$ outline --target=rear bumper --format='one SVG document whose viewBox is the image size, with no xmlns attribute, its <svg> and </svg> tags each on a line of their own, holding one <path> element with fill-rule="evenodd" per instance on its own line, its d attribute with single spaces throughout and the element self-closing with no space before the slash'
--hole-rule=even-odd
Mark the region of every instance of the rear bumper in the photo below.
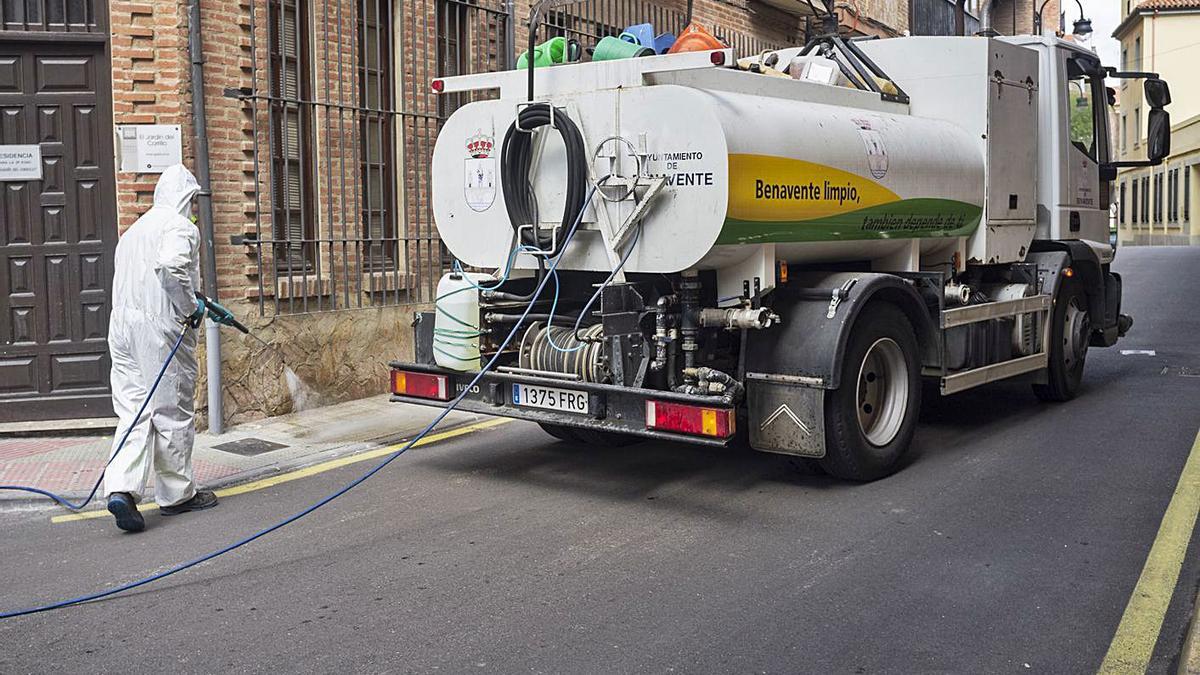
<svg viewBox="0 0 1200 675">
<path fill-rule="evenodd" d="M 725 398 L 700 396 L 649 389 L 621 387 L 613 385 L 581 382 L 519 374 L 489 372 L 483 375 L 477 384 L 468 391 L 456 409 L 477 413 L 551 424 L 627 434 L 656 439 L 719 447 L 728 446 L 731 440 L 681 434 L 646 428 L 646 404 L 648 400 L 674 402 L 700 406 L 735 408 Z M 583 414 L 518 406 L 513 403 L 513 384 L 535 385 L 588 392 L 590 414 Z M 448 392 L 452 398 L 462 393 L 478 373 L 464 373 L 423 364 L 394 361 L 388 364 L 392 369 L 441 375 L 448 377 Z M 449 402 L 393 394 L 390 400 L 434 407 L 446 408 Z"/>
</svg>

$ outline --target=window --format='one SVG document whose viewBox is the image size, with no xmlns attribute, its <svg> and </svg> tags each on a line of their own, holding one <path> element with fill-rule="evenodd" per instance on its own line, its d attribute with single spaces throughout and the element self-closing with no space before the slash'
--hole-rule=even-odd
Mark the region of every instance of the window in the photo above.
<svg viewBox="0 0 1200 675">
<path fill-rule="evenodd" d="M 1121 116 L 1120 147 L 1122 152 L 1127 148 L 1127 115 L 1123 113 Z"/>
<path fill-rule="evenodd" d="M 1128 48 L 1122 48 L 1121 55 L 1121 63 L 1122 69 L 1126 70 L 1130 69 L 1129 68 Z"/>
<path fill-rule="evenodd" d="M 471 8 L 460 0 L 439 0 L 436 8 L 437 34 L 437 75 L 443 77 L 450 77 L 470 72 L 471 24 Z M 471 101 L 473 96 L 469 93 L 455 93 L 438 97 L 439 115 L 445 119 L 459 107 Z M 517 48 L 523 51 L 524 47 Z"/>
<path fill-rule="evenodd" d="M 1154 175 L 1153 190 L 1153 222 L 1158 223 L 1163 223 L 1162 200 L 1163 194 L 1163 173 L 1157 173 Z"/>
<path fill-rule="evenodd" d="M 1138 147 L 1141 135 L 1141 122 L 1140 107 L 1135 107 L 1134 112 L 1134 147 Z"/>
<path fill-rule="evenodd" d="M 1093 95 L 1094 83 L 1092 77 L 1084 69 L 1080 59 L 1070 59 L 1068 63 L 1067 98 L 1070 142 L 1079 150 L 1093 160 L 1097 160 L 1096 147 L 1096 113 L 1094 105 L 1097 98 Z"/>
<path fill-rule="evenodd" d="M 1134 56 L 1133 54 L 1134 61 L 1129 68 L 1132 70 L 1140 70 L 1142 67 L 1142 55 L 1141 40 L 1140 37 L 1135 38 L 1134 49 Z"/>
<path fill-rule="evenodd" d="M 393 127 L 391 110 L 394 104 L 392 81 L 393 59 L 390 3 L 385 0 L 363 0 L 358 24 L 359 72 L 360 136 L 361 221 L 365 240 L 365 271 L 392 268 L 396 237 L 395 185 Z"/>
<path fill-rule="evenodd" d="M 1142 184 L 1142 200 L 1141 207 L 1142 223 L 1150 223 L 1150 211 L 1149 207 L 1150 203 L 1150 197 L 1149 176 L 1143 176 L 1141 180 Z"/>
<path fill-rule="evenodd" d="M 1182 217 L 1184 221 L 1189 221 L 1190 217 L 1190 181 L 1187 175 L 1194 170 L 1189 168 L 1184 172 L 1183 189 L 1183 215 Z"/>
<path fill-rule="evenodd" d="M 293 271 L 307 270 L 311 265 L 314 215 L 314 197 L 312 188 L 313 142 L 310 105 L 306 102 L 311 100 L 311 75 L 308 9 L 306 0 L 271 0 L 268 9 L 269 26 L 270 112 L 270 138 L 271 200 L 275 261 L 277 268 Z"/>
<path fill-rule="evenodd" d="M 1139 221 L 1138 212 L 1139 207 L 1138 194 L 1139 196 L 1138 184 L 1138 180 L 1136 177 L 1132 180 L 1131 191 L 1131 223 L 1136 225 Z"/>
<path fill-rule="evenodd" d="M 1119 195 L 1119 223 L 1123 226 L 1126 222 L 1126 184 L 1123 180 L 1120 184 Z"/>
<path fill-rule="evenodd" d="M 1177 168 L 1170 171 L 1168 207 L 1168 218 L 1170 222 L 1179 222 L 1179 174 L 1180 170 Z"/>
<path fill-rule="evenodd" d="M 1166 173 L 1166 204 L 1165 208 L 1166 222 L 1170 222 L 1174 221 L 1173 212 L 1174 180 L 1174 169 L 1168 169 Z"/>
</svg>

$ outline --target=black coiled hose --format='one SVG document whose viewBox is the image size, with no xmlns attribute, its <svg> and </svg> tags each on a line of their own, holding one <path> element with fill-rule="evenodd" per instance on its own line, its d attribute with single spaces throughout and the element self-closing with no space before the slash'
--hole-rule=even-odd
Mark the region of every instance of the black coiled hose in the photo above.
<svg viewBox="0 0 1200 675">
<path fill-rule="evenodd" d="M 538 103 L 522 108 L 517 119 L 508 129 L 501 148 L 501 184 L 511 225 L 520 235 L 520 244 L 550 251 L 550 255 L 558 255 L 558 246 L 550 235 L 539 233 L 535 227 L 518 230 L 522 226 L 536 223 L 536 210 L 534 194 L 529 175 L 532 161 L 533 135 L 529 131 L 551 124 L 558 130 L 566 149 L 567 170 L 566 193 L 561 231 L 566 232 L 577 219 L 586 199 L 588 175 L 587 152 L 583 138 L 576 124 L 561 110 L 552 109 L 548 103 Z"/>
</svg>

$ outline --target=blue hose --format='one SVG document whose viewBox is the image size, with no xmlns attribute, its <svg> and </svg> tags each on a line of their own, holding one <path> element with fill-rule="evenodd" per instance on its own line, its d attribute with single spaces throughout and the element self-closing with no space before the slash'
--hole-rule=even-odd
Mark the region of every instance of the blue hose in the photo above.
<svg viewBox="0 0 1200 675">
<path fill-rule="evenodd" d="M 620 259 L 619 263 L 593 294 L 580 312 L 574 325 L 572 334 L 578 339 L 578 334 L 583 320 L 592 306 L 604 290 L 624 267 L 639 239 L 642 228 L 640 223 L 629 245 L 629 247 Z M 561 353 L 571 353 L 581 350 L 587 344 L 582 342 L 572 347 L 560 347 L 554 342 L 553 333 L 547 330 L 546 335 L 550 347 Z M 547 326 L 552 325 L 558 304 L 560 288 L 556 272 L 552 270 L 551 274 L 555 277 L 554 298 L 550 310 Z"/>
<path fill-rule="evenodd" d="M 141 418 L 151 400 L 169 365 L 172 361 L 181 345 L 187 330 L 186 326 L 173 346 L 167 358 L 162 365 L 143 403 L 103 468 L 95 484 L 88 495 L 83 501 L 76 504 L 55 493 L 35 487 L 14 485 L 0 485 L 0 490 L 29 492 L 47 497 L 67 508 L 73 510 L 80 510 L 94 498 L 104 478 L 104 472 L 124 446 L 131 432 Z"/>
<path fill-rule="evenodd" d="M 153 575 L 109 589 L 45 605 L 0 613 L 0 620 L 52 610 L 101 599 L 139 587 L 188 569 L 241 547 L 306 516 L 348 492 L 370 478 L 407 451 L 418 441 L 435 428 L 465 397 L 486 373 L 490 370 L 520 329 L 521 325 L 532 310 L 534 302 L 530 301 L 519 319 L 491 358 L 471 381 L 425 428 L 402 447 L 389 455 L 377 465 L 345 486 L 287 518 L 229 545 Z M 553 272 L 574 235 L 585 211 L 595 192 L 595 187 L 588 194 L 583 206 L 562 243 L 559 254 L 552 259 L 549 270 Z M 552 274 L 548 274 L 542 277 L 534 292 L 534 301 L 540 295 Z"/>
</svg>

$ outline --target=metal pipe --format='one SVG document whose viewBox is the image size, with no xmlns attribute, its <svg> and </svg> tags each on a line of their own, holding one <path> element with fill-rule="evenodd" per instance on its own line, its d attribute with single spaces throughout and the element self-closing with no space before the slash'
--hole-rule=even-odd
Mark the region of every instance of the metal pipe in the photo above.
<svg viewBox="0 0 1200 675">
<path fill-rule="evenodd" d="M 696 270 L 687 270 L 681 273 L 682 278 L 680 283 L 681 321 L 682 349 L 684 357 L 684 369 L 690 369 L 695 367 L 695 352 L 699 349 L 697 338 L 699 331 L 698 315 L 699 311 L 699 296 L 701 288 L 701 284 Z"/>
<path fill-rule="evenodd" d="M 980 22 L 980 28 L 979 33 L 985 33 L 992 28 L 992 0 L 982 0 L 979 6 Z"/>
<path fill-rule="evenodd" d="M 217 268 L 215 261 L 214 227 L 212 209 L 209 155 L 204 92 L 203 64 L 204 60 L 201 36 L 201 14 L 199 0 L 193 0 L 190 10 L 189 23 L 189 53 L 191 64 L 192 109 L 195 140 L 195 161 L 196 177 L 200 187 L 198 195 L 198 212 L 204 256 L 204 269 L 203 280 L 204 294 L 215 301 L 218 297 Z M 220 333 L 218 324 L 208 318 L 205 323 L 205 337 L 209 433 L 216 435 L 223 434 L 223 416 Z"/>
<path fill-rule="evenodd" d="M 516 67 L 515 25 L 517 20 L 517 15 L 514 0 L 507 0 L 504 4 L 504 11 L 507 16 L 504 27 L 505 57 L 505 68 L 513 71 Z"/>
</svg>

